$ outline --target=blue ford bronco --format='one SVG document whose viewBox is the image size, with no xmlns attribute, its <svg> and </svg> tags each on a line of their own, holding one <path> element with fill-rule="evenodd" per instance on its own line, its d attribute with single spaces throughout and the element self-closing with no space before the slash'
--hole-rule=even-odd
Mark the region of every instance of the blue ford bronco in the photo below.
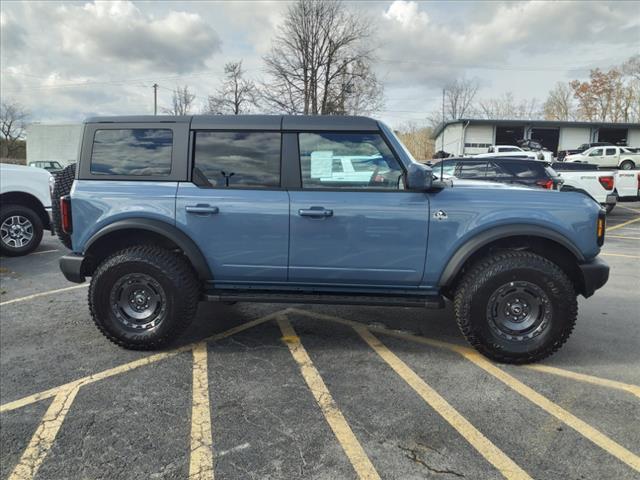
<svg viewBox="0 0 640 480">
<path fill-rule="evenodd" d="M 597 257 L 604 240 L 605 214 L 598 204 L 584 195 L 465 180 L 444 183 L 435 179 L 430 168 L 416 162 L 392 131 L 382 123 L 366 117 L 270 116 L 203 116 L 161 117 L 140 116 L 91 118 L 86 121 L 77 165 L 58 174 L 54 192 L 59 235 L 72 252 L 61 259 L 60 268 L 68 280 L 81 283 L 90 276 L 89 305 L 94 323 L 109 340 L 129 349 L 157 349 L 173 341 L 192 321 L 199 301 L 233 302 L 237 301 L 402 306 L 441 308 L 451 299 L 459 327 L 469 343 L 486 356 L 501 362 L 524 363 L 539 360 L 553 353 L 567 340 L 577 319 L 577 294 L 587 297 L 606 283 L 610 268 Z"/>
</svg>

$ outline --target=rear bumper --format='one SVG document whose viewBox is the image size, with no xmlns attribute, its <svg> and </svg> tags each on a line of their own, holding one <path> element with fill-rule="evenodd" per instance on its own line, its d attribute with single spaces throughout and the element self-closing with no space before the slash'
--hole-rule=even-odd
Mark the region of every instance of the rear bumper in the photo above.
<svg viewBox="0 0 640 480">
<path fill-rule="evenodd" d="M 77 283 L 82 283 L 85 281 L 85 277 L 82 273 L 82 265 L 84 260 L 84 256 L 80 255 L 72 254 L 61 257 L 59 262 L 60 268 L 66 279 L 72 282 Z"/>
<path fill-rule="evenodd" d="M 607 263 L 599 258 L 597 257 L 590 261 L 590 262 L 579 265 L 582 276 L 583 284 L 583 289 L 582 293 L 584 297 L 589 297 L 593 295 L 595 291 L 605 285 L 608 280 L 610 268 Z"/>
<path fill-rule="evenodd" d="M 610 205 L 608 204 L 612 204 L 615 205 L 617 202 L 617 195 L 613 194 L 610 194 L 606 196 L 605 204 Z"/>
</svg>

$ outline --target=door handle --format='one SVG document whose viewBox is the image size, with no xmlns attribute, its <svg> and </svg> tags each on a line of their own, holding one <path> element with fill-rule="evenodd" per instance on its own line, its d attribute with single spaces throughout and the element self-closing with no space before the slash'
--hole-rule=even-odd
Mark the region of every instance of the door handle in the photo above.
<svg viewBox="0 0 640 480">
<path fill-rule="evenodd" d="M 308 209 L 299 209 L 298 212 L 300 216 L 305 216 L 315 218 L 325 218 L 329 217 L 333 215 L 333 210 L 329 209 L 326 209 L 322 207 L 312 207 Z"/>
<path fill-rule="evenodd" d="M 198 204 L 196 205 L 188 205 L 184 208 L 188 213 L 203 214 L 215 214 L 219 213 L 219 207 L 211 206 L 207 204 Z"/>
</svg>

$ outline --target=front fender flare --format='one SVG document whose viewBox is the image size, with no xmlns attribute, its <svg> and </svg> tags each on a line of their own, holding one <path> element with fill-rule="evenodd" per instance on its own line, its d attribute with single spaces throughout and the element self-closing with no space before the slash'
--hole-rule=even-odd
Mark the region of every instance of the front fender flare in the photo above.
<svg viewBox="0 0 640 480">
<path fill-rule="evenodd" d="M 85 244 L 84 252 L 89 252 L 92 245 L 105 236 L 120 230 L 142 230 L 152 232 L 163 236 L 175 243 L 184 253 L 190 261 L 201 280 L 211 280 L 213 277 L 206 259 L 199 248 L 191 238 L 175 226 L 160 220 L 144 218 L 128 218 L 126 219 L 117 221 L 106 226 L 97 231 Z"/>
<path fill-rule="evenodd" d="M 511 224 L 490 229 L 482 232 L 475 236 L 459 247 L 449 260 L 443 272 L 440 277 L 438 284 L 441 287 L 450 285 L 465 263 L 472 255 L 483 247 L 491 243 L 501 239 L 516 236 L 527 236 L 536 237 L 553 241 L 568 249 L 576 258 L 579 263 L 585 262 L 585 258 L 577 247 L 563 235 L 551 229 L 539 226 L 526 224 Z"/>
</svg>

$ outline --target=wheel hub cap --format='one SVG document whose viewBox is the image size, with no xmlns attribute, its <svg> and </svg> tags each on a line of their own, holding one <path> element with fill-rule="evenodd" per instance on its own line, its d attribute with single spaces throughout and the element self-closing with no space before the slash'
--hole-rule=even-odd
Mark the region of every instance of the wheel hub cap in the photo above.
<svg viewBox="0 0 640 480">
<path fill-rule="evenodd" d="M 126 327 L 136 330 L 147 330 L 160 324 L 166 312 L 166 296 L 164 290 L 160 284 L 150 276 L 145 274 L 127 274 L 119 279 L 111 289 L 110 298 L 112 311 L 116 318 Z"/>
<path fill-rule="evenodd" d="M 9 247 L 14 248 L 20 248 L 25 246 L 34 238 L 34 230 L 33 225 L 28 218 L 20 215 L 15 215 L 5 219 L 0 227 L 0 238 L 3 243 Z"/>
<path fill-rule="evenodd" d="M 518 281 L 505 284 L 495 290 L 491 296 L 487 305 L 487 317 L 491 329 L 500 336 L 509 340 L 518 341 L 528 340 L 540 334 L 548 325 L 552 311 L 550 301 L 546 293 L 538 285 L 525 281 Z"/>
</svg>

